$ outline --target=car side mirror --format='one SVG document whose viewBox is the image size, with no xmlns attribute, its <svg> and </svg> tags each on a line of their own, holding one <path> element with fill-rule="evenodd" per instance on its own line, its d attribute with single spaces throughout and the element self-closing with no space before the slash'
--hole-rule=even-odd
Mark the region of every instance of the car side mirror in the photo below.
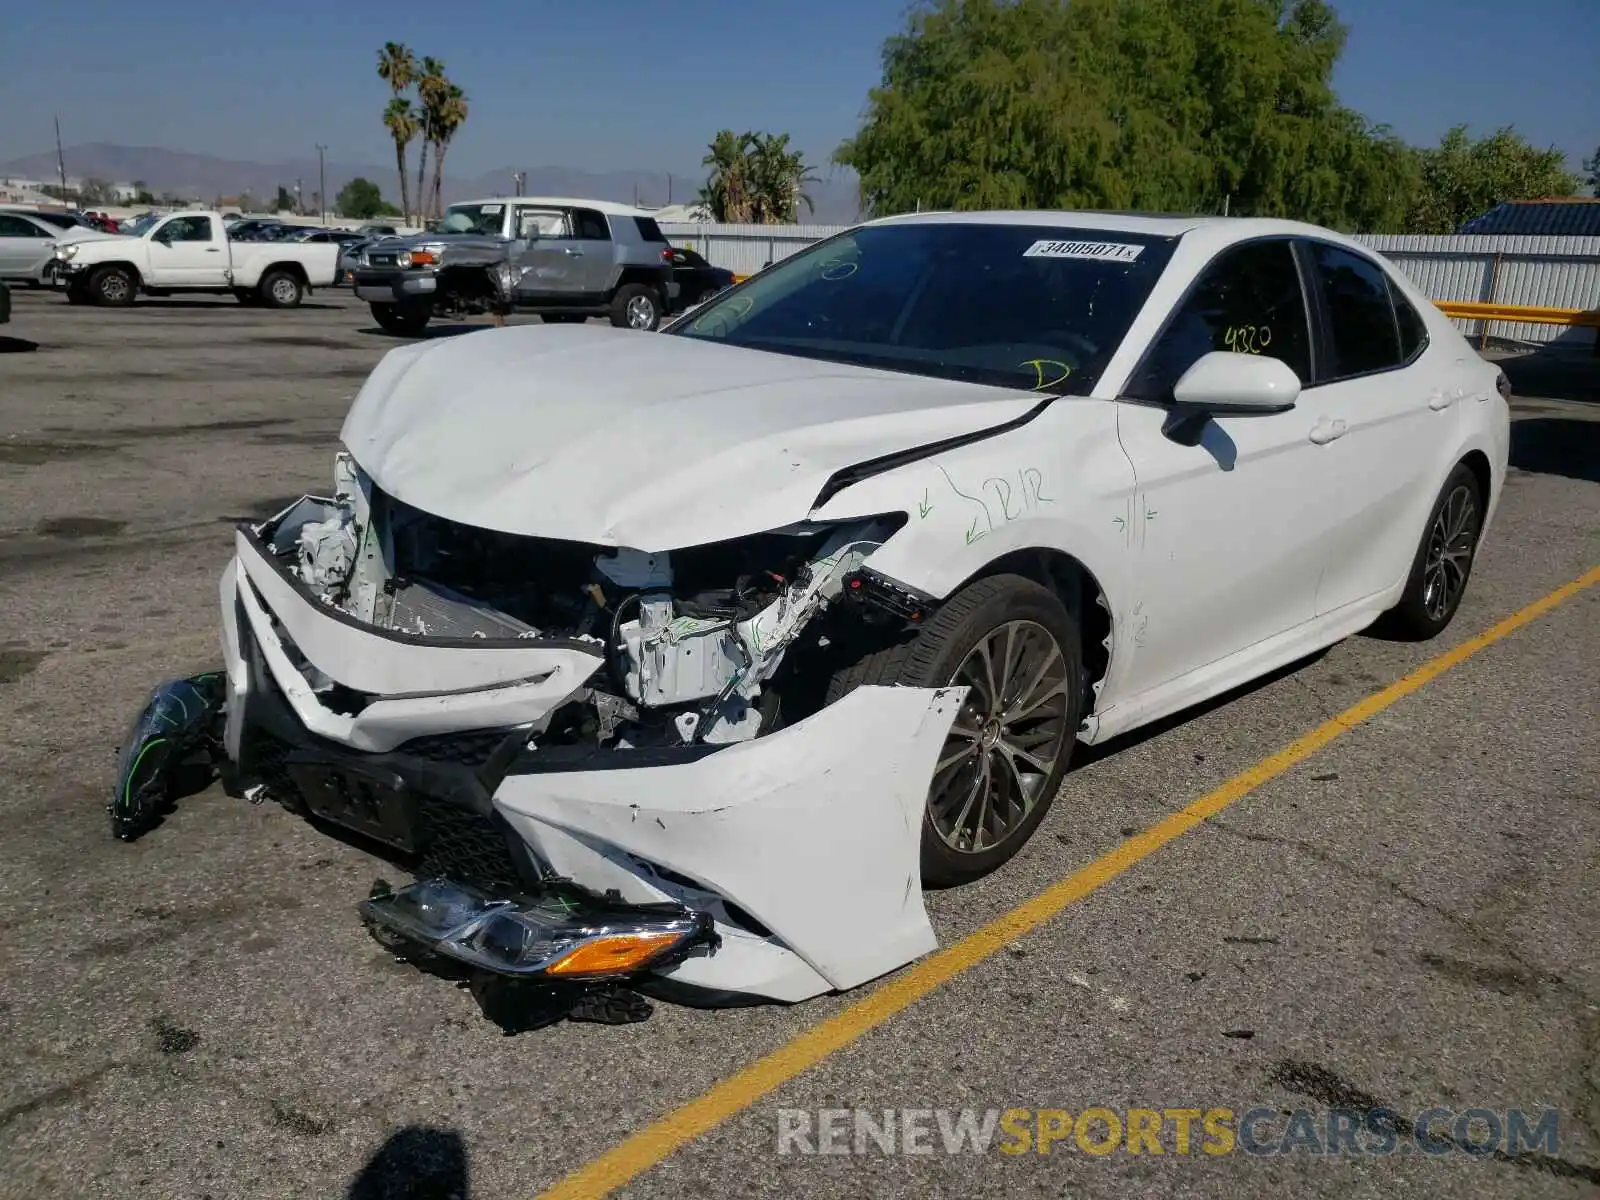
<svg viewBox="0 0 1600 1200">
<path fill-rule="evenodd" d="M 1254 414 L 1286 411 L 1294 406 L 1301 390 L 1301 381 L 1293 370 L 1279 359 L 1262 355 L 1212 351 L 1201 357 L 1179 379 L 1173 388 L 1173 399 L 1179 406 L 1204 409 L 1214 413 Z"/>
<path fill-rule="evenodd" d="M 1292 410 L 1303 386 L 1295 371 L 1279 359 L 1261 355 L 1213 351 L 1201 357 L 1185 371 L 1173 387 L 1173 409 L 1162 429 L 1166 435 L 1183 444 L 1194 444 L 1207 419 L 1217 415 L 1264 415 Z"/>
</svg>

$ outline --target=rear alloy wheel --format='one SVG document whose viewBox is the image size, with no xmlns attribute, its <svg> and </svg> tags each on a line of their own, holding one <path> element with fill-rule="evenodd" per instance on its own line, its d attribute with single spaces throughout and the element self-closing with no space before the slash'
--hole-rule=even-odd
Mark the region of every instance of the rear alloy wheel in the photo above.
<svg viewBox="0 0 1600 1200">
<path fill-rule="evenodd" d="M 1400 601 L 1385 617 L 1391 632 L 1408 640 L 1428 640 L 1443 631 L 1450 623 L 1458 609 L 1468 583 L 1482 526 L 1483 499 L 1477 477 L 1463 464 L 1458 464 L 1447 480 L 1432 511 Z"/>
<path fill-rule="evenodd" d="M 277 270 L 268 272 L 260 281 L 259 292 L 262 300 L 267 306 L 277 308 L 292 308 L 300 305 L 303 295 L 303 288 L 298 278 L 288 271 Z"/>
<path fill-rule="evenodd" d="M 659 297 L 653 288 L 639 284 L 629 284 L 620 288 L 614 297 L 611 307 L 611 321 L 614 326 L 644 331 L 655 330 L 659 325 L 661 316 Z"/>
<path fill-rule="evenodd" d="M 969 690 L 943 746 L 930 784 L 920 843 L 923 883 L 937 887 L 970 882 L 999 868 L 1025 844 L 1048 810 L 1067 767 L 1076 741 L 1082 680 L 1080 641 L 1076 623 L 1054 592 L 1022 576 L 1005 575 L 979 580 L 952 597 L 910 641 L 881 649 L 835 676 L 828 690 L 829 704 L 864 683 L 922 687 L 962 686 Z"/>
<path fill-rule="evenodd" d="M 381 329 L 394 336 L 417 336 L 427 326 L 431 318 L 431 311 L 427 306 L 372 303 L 370 307 L 374 318 Z"/>
<path fill-rule="evenodd" d="M 97 304 L 108 306 L 129 306 L 134 303 L 137 291 L 133 275 L 125 268 L 112 266 L 95 269 L 89 280 L 89 292 Z"/>
</svg>

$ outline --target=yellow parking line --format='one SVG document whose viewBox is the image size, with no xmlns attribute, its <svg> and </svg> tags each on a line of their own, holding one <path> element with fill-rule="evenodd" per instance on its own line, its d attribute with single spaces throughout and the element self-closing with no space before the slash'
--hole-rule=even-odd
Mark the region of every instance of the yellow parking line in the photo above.
<svg viewBox="0 0 1600 1200">
<path fill-rule="evenodd" d="M 881 1024 L 950 979 L 976 965 L 1173 840 L 1455 666 L 1600 581 L 1600 566 L 1595 568 L 1363 700 L 1159 823 L 1121 843 L 1117 848 L 960 941 L 914 965 L 836 1015 L 816 1025 L 578 1169 L 542 1195 L 542 1199 L 604 1197 L 682 1147 Z"/>
</svg>

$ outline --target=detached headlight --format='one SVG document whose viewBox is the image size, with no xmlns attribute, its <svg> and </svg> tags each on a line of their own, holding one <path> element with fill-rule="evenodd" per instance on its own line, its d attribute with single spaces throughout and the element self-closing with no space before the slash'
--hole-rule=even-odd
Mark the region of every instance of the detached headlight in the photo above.
<svg viewBox="0 0 1600 1200">
<path fill-rule="evenodd" d="M 66 261 L 72 259 L 78 253 L 79 247 L 77 244 L 69 244 L 55 247 L 54 256 L 58 261 Z"/>
<path fill-rule="evenodd" d="M 441 879 L 429 879 L 361 903 L 363 915 L 394 933 L 451 958 L 497 974 L 571 981 L 593 981 L 626 977 L 679 958 L 693 947 L 715 941 L 712 917 L 677 905 L 626 905 L 583 893 L 554 893 L 526 902 L 492 899 L 468 887 Z"/>
</svg>

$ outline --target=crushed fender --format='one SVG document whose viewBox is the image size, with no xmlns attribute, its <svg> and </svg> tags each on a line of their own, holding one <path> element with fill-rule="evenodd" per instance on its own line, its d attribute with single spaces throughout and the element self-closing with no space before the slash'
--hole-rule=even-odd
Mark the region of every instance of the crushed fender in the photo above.
<svg viewBox="0 0 1600 1200">
<path fill-rule="evenodd" d="M 172 800 L 182 791 L 189 794 L 211 783 L 221 754 L 224 689 L 222 672 L 212 672 L 168 681 L 157 687 L 133 724 L 120 754 L 116 785 L 109 808 L 114 837 L 131 842 L 155 826 Z"/>
</svg>

